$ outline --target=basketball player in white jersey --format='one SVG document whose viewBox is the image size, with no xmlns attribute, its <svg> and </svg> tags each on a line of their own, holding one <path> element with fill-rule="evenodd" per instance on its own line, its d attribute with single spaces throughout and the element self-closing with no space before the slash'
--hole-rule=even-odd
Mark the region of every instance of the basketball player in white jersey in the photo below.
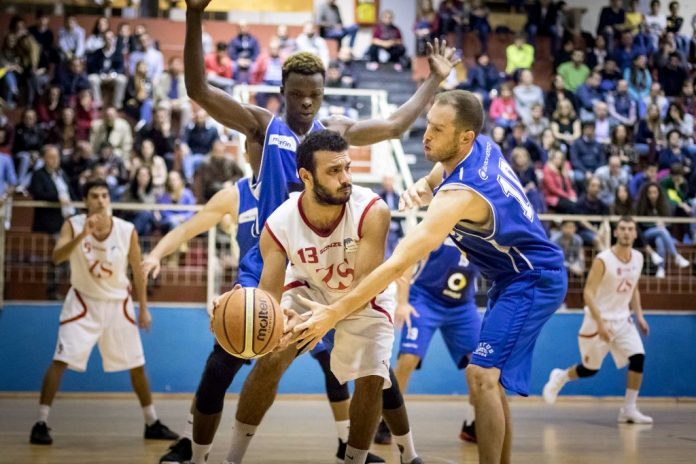
<svg viewBox="0 0 696 464">
<path fill-rule="evenodd" d="M 148 379 L 144 368 L 145 360 L 138 328 L 150 329 L 151 317 L 147 307 L 146 293 L 140 268 L 141 253 L 137 235 L 132 224 L 111 215 L 109 187 L 104 180 L 95 180 L 87 183 L 84 188 L 87 213 L 71 217 L 63 225 L 53 253 L 53 261 L 57 264 L 70 260 L 71 286 L 61 312 L 57 344 L 53 360 L 44 377 L 41 393 L 38 420 L 32 429 L 30 440 L 32 444 L 50 445 L 52 441 L 47 423 L 51 406 L 66 367 L 79 372 L 85 372 L 92 348 L 98 344 L 105 372 L 129 370 L 133 388 L 141 404 L 146 423 L 144 438 L 173 440 L 178 436 L 158 420 L 152 400 Z M 139 312 L 136 316 L 131 296 L 128 267 L 133 271 L 135 295 L 139 303 Z"/>
<path fill-rule="evenodd" d="M 643 344 L 629 311 L 632 306 L 639 329 L 647 336 L 649 332 L 649 326 L 643 315 L 638 285 L 643 266 L 643 255 L 632 247 L 636 237 L 636 224 L 631 217 L 621 217 L 614 232 L 617 244 L 597 255 L 589 272 L 583 294 L 585 302 L 585 317 L 579 332 L 579 345 L 582 362 L 567 369 L 553 369 L 543 391 L 544 400 L 551 405 L 555 402 L 560 391 L 567 382 L 592 376 L 598 372 L 607 353 L 611 353 L 617 368 L 621 368 L 628 364 L 628 374 L 624 405 L 621 409 L 618 418 L 618 423 L 652 424 L 653 419 L 639 411 L 636 402 L 642 380 L 645 355 Z"/>
<path fill-rule="evenodd" d="M 391 214 L 385 203 L 371 190 L 351 185 L 350 164 L 347 142 L 336 132 L 321 130 L 308 135 L 297 150 L 297 166 L 305 188 L 302 194 L 290 198 L 271 214 L 260 237 L 260 248 L 264 263 L 259 288 L 268 291 L 281 302 L 281 306 L 303 314 L 307 310 L 300 297 L 327 303 L 336 300 L 382 262 Z M 331 357 L 331 370 L 341 383 L 355 380 L 355 392 L 350 404 L 350 426 L 345 463 L 364 463 L 382 410 L 382 390 L 390 386 L 389 364 L 394 337 L 393 318 L 393 300 L 381 293 L 364 307 L 337 323 Z M 251 439 L 266 412 L 273 402 L 281 375 L 304 347 L 293 345 L 259 359 L 247 379 L 240 396 L 230 451 L 225 462 L 229 464 L 240 464 Z M 394 437 L 402 452 L 402 463 L 422 463 L 414 450 L 410 429 Z M 294 319 L 285 329 L 288 335 L 298 320 Z M 401 425 L 389 423 L 393 430 Z"/>
</svg>

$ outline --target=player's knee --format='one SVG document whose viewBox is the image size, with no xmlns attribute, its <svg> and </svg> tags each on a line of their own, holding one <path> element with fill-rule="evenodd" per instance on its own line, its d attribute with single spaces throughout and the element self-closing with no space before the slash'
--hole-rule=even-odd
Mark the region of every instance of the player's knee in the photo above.
<svg viewBox="0 0 696 464">
<path fill-rule="evenodd" d="M 579 379 L 580 378 L 585 378 L 594 376 L 598 371 L 599 370 L 589 369 L 584 366 L 585 365 L 580 364 L 576 366 L 576 373 Z"/>
<path fill-rule="evenodd" d="M 383 409 L 392 410 L 400 408 L 404 403 L 402 394 L 395 375 L 393 371 L 390 368 L 390 372 L 391 386 L 387 389 L 382 390 L 383 405 Z"/>
<path fill-rule="evenodd" d="M 215 350 L 208 359 L 196 394 L 196 409 L 203 414 L 213 414 L 221 412 L 223 407 L 225 393 L 232 381 L 235 375 L 244 363 L 244 359 L 236 358 L 220 350 Z"/>
<path fill-rule="evenodd" d="M 481 393 L 499 389 L 500 370 L 492 368 L 486 368 L 476 365 L 469 365 L 466 370 L 467 383 L 472 394 L 476 395 Z"/>
<path fill-rule="evenodd" d="M 645 355 L 641 353 L 635 354 L 629 357 L 629 371 L 639 373 L 643 373 L 644 365 Z"/>
<path fill-rule="evenodd" d="M 314 356 L 321 367 L 325 377 L 325 383 L 327 396 L 330 402 L 340 402 L 348 400 L 350 397 L 350 393 L 347 384 L 341 384 L 333 373 L 330 368 L 330 352 L 320 352 Z"/>
<path fill-rule="evenodd" d="M 380 376 L 372 375 L 367 376 L 356 379 L 355 384 L 355 389 L 356 393 L 361 392 L 362 394 L 366 394 L 370 396 L 378 397 L 382 390 L 384 382 L 384 378 Z"/>
<path fill-rule="evenodd" d="M 401 372 L 405 372 L 410 373 L 414 371 L 418 366 L 420 362 L 420 357 L 413 354 L 404 353 L 399 356 L 397 362 L 397 369 Z"/>
</svg>

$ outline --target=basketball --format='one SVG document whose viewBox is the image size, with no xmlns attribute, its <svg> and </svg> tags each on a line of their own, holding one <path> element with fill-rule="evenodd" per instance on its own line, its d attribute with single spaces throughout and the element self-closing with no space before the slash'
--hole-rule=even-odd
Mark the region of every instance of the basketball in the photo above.
<svg viewBox="0 0 696 464">
<path fill-rule="evenodd" d="M 274 349 L 280 341 L 283 331 L 283 318 L 282 311 L 279 305 L 269 293 L 256 288 L 240 288 L 227 292 L 221 296 L 214 311 L 212 323 L 215 338 L 222 348 L 230 354 L 239 358 L 250 359 L 261 357 Z"/>
</svg>

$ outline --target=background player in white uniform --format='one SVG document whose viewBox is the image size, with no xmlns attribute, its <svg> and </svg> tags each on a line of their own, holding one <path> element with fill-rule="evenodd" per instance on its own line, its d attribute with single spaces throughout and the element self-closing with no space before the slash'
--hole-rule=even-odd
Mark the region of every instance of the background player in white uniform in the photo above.
<svg viewBox="0 0 696 464">
<path fill-rule="evenodd" d="M 48 445 L 53 442 L 46 424 L 52 403 L 66 367 L 79 372 L 85 371 L 92 348 L 98 344 L 105 372 L 129 370 L 132 384 L 142 407 L 146 423 L 144 437 L 150 439 L 174 439 L 178 436 L 158 420 L 152 400 L 148 379 L 144 368 L 145 360 L 138 327 L 148 329 L 151 324 L 151 316 L 147 307 L 146 293 L 140 269 L 141 254 L 137 235 L 132 224 L 111 216 L 109 190 L 106 181 L 96 180 L 87 183 L 84 188 L 87 213 L 71 217 L 63 225 L 53 253 L 53 260 L 57 265 L 69 259 L 71 272 L 71 286 L 61 312 L 57 344 L 53 360 L 44 377 L 40 398 L 39 417 L 31 432 L 30 443 Z M 139 303 L 139 311 L 136 317 L 130 293 L 130 284 L 127 273 L 129 265 L 132 269 L 136 297 Z"/>
<path fill-rule="evenodd" d="M 652 418 L 641 413 L 635 404 L 642 380 L 645 355 L 643 343 L 631 317 L 629 306 L 633 308 L 638 326 L 646 336 L 649 332 L 649 326 L 643 315 L 638 285 L 643 266 L 643 255 L 632 247 L 636 237 L 636 225 L 632 218 L 622 217 L 613 233 L 617 240 L 615 245 L 597 255 L 589 272 L 583 294 L 586 305 L 584 320 L 579 332 L 579 345 L 582 362 L 567 369 L 555 369 L 551 371 L 550 378 L 543 390 L 543 396 L 547 403 L 554 403 L 562 387 L 569 381 L 592 376 L 598 372 L 607 353 L 611 352 L 617 369 L 629 364 L 625 402 L 619 413 L 618 422 L 644 424 L 653 422 Z"/>
<path fill-rule="evenodd" d="M 326 303 L 333 302 L 348 291 L 383 260 L 385 243 L 390 221 L 389 209 L 372 191 L 358 187 L 352 187 L 347 142 L 333 131 L 319 131 L 309 134 L 297 150 L 297 164 L 305 189 L 301 195 L 292 197 L 281 205 L 269 218 L 260 238 L 260 247 L 264 264 L 259 288 L 271 292 L 286 307 L 301 313 L 306 311 L 306 297 Z M 334 344 L 331 356 L 331 370 L 341 383 L 355 379 L 355 391 L 350 406 L 350 428 L 345 462 L 364 463 L 382 408 L 382 389 L 390 386 L 389 364 L 394 337 L 392 301 L 380 294 L 365 306 L 337 323 Z M 280 378 L 302 347 L 292 346 L 259 359 L 249 375 L 240 396 L 232 442 L 226 462 L 239 464 L 265 413 L 273 402 Z M 418 463 L 409 432 L 395 438 L 404 449 L 403 462 Z M 296 317 L 285 328 L 289 332 L 297 321 Z"/>
</svg>

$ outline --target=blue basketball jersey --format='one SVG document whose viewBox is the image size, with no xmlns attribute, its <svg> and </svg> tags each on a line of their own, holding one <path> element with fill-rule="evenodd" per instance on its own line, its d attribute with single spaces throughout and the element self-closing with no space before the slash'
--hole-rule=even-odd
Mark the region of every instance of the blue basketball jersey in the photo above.
<svg viewBox="0 0 696 464">
<path fill-rule="evenodd" d="M 251 188 L 250 178 L 242 178 L 235 184 L 239 194 L 238 223 L 236 238 L 239 247 L 240 259 L 245 256 L 251 247 L 258 243 L 258 238 L 253 232 L 257 217 L 257 210 L 258 202 Z"/>
<path fill-rule="evenodd" d="M 421 294 L 425 293 L 429 297 L 446 307 L 460 306 L 474 301 L 476 289 L 476 280 L 479 274 L 478 270 L 449 238 L 438 248 L 432 252 L 420 266 L 413 279 L 411 289 L 417 291 Z"/>
<path fill-rule="evenodd" d="M 489 137 L 478 135 L 470 153 L 437 188 L 435 193 L 445 190 L 469 189 L 479 194 L 490 206 L 493 216 L 492 230 L 484 233 L 471 229 L 468 222 L 460 221 L 449 234 L 452 239 L 474 264 L 478 266 L 484 277 L 495 282 L 504 280 L 528 270 L 563 269 L 563 254 L 559 247 L 549 240 L 515 173 L 504 158 L 498 146 Z"/>
</svg>

